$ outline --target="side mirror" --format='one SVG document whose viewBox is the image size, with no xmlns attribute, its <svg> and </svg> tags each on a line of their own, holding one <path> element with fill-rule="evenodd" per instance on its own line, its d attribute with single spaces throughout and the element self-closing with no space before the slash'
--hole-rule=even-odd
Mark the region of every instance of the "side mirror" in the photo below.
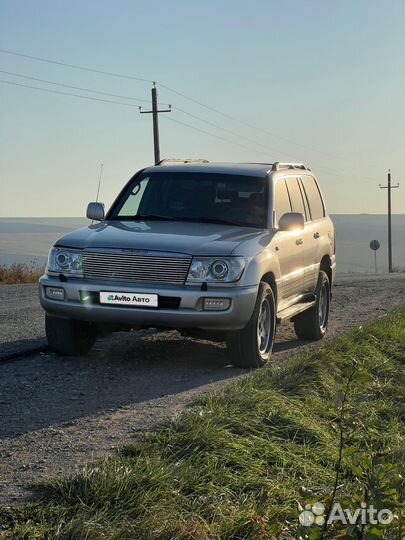
<svg viewBox="0 0 405 540">
<path fill-rule="evenodd" d="M 279 231 L 284 231 L 303 230 L 305 222 L 303 214 L 295 212 L 290 212 L 283 214 L 279 221 Z"/>
<path fill-rule="evenodd" d="M 86 217 L 89 219 L 97 221 L 103 221 L 105 216 L 105 212 L 104 205 L 103 203 L 94 202 L 90 202 L 87 207 Z"/>
</svg>

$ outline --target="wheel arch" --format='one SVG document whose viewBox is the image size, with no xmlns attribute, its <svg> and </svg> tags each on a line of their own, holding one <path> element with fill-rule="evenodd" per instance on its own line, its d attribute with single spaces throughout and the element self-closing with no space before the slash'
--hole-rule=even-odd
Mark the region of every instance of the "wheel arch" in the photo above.
<svg viewBox="0 0 405 540">
<path fill-rule="evenodd" d="M 332 264 L 331 259 L 328 255 L 324 255 L 321 260 L 319 269 L 327 274 L 329 279 L 330 285 L 332 288 L 332 282 L 333 278 L 332 271 Z"/>
<path fill-rule="evenodd" d="M 278 299 L 278 294 L 277 287 L 276 278 L 273 272 L 267 272 L 262 276 L 261 281 L 268 283 L 271 287 L 274 294 L 276 307 L 277 309 Z"/>
</svg>

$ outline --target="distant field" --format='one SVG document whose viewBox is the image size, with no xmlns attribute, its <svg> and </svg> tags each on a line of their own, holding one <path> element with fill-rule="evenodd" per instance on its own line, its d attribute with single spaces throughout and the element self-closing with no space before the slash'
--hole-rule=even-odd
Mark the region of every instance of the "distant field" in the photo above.
<svg viewBox="0 0 405 540">
<path fill-rule="evenodd" d="M 58 238 L 74 229 L 86 226 L 90 222 L 84 218 L 0 218 L 0 265 L 9 265 L 16 263 L 31 264 L 32 260 L 39 265 L 44 265 L 50 245 Z M 374 256 L 368 245 L 372 239 L 377 239 L 382 246 L 377 253 L 378 270 L 382 272 L 387 271 L 387 220 L 385 215 L 333 215 L 333 219 L 336 227 L 337 237 L 338 273 L 355 272 L 374 272 Z M 393 240 L 394 266 L 405 269 L 405 216 L 395 215 L 393 219 Z"/>
<path fill-rule="evenodd" d="M 0 218 L 0 265 L 22 264 L 44 266 L 50 246 L 61 236 L 75 229 L 86 226 L 90 221 L 84 218 Z"/>
</svg>

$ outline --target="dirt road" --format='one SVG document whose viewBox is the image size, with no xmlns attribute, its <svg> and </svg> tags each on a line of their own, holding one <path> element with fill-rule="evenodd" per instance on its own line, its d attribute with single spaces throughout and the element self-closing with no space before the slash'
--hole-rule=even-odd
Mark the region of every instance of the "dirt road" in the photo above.
<svg viewBox="0 0 405 540">
<path fill-rule="evenodd" d="M 127 441 L 137 431 L 151 428 L 159 422 L 175 415 L 199 397 L 242 375 L 246 371 L 230 367 L 222 344 L 182 338 L 177 332 L 161 332 L 143 331 L 117 334 L 99 341 L 89 357 L 76 359 L 59 357 L 49 352 L 31 355 L 12 361 L 0 363 L 0 503 L 12 503 L 23 500 L 30 494 L 24 487 L 27 483 L 62 473 L 71 474 L 78 465 Z M 399 305 L 405 305 L 405 276 L 400 274 L 383 277 L 341 277 L 335 288 L 327 340 L 347 329 L 357 326 Z M 273 360 L 278 361 L 286 356 L 311 345 L 296 340 L 290 323 L 279 326 Z M 10 321 L 20 329 L 19 316 L 29 325 L 27 310 L 21 309 L 18 314 L 12 311 L 10 302 L 10 316 L 0 311 L 3 335 L 8 339 L 8 347 L 12 346 L 10 330 L 5 327 Z M 36 319 L 40 316 L 33 299 L 30 315 L 35 318 L 31 339 L 42 339 L 42 323 Z M 29 288 L 25 287 L 21 294 L 29 295 Z M 0 297 L 8 296 L 3 288 Z M 22 333 L 20 339 L 28 342 Z"/>
</svg>

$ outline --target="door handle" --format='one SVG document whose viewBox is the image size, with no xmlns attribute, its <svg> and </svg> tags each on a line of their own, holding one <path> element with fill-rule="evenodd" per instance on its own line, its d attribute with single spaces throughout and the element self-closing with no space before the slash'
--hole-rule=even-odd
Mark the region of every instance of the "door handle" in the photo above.
<svg viewBox="0 0 405 540">
<path fill-rule="evenodd" d="M 303 240 L 302 238 L 298 238 L 297 240 L 296 238 L 296 245 L 300 245 L 303 244 Z"/>
<path fill-rule="evenodd" d="M 314 239 L 316 239 L 320 238 L 320 234 L 319 232 L 315 232 L 313 235 Z"/>
</svg>

